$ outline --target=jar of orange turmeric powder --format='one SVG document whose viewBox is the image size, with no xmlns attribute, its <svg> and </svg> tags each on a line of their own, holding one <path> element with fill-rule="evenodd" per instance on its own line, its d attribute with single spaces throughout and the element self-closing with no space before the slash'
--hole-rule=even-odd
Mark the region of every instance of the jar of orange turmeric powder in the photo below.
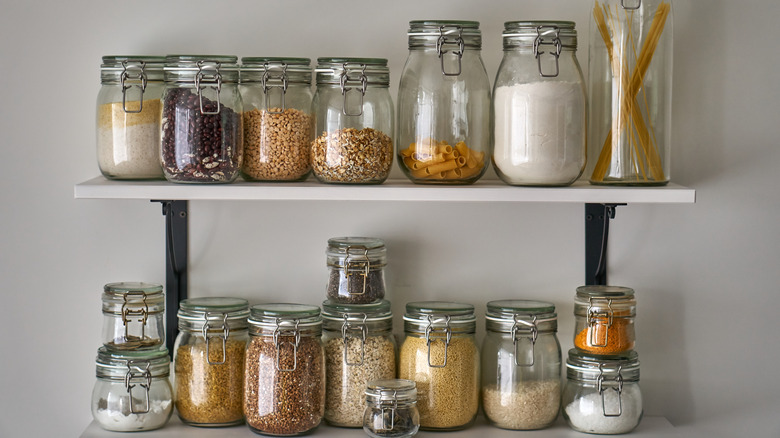
<svg viewBox="0 0 780 438">
<path fill-rule="evenodd" d="M 578 287 L 575 299 L 575 323 L 574 346 L 581 351 L 594 354 L 609 355 L 632 351 L 635 345 L 635 329 L 634 322 L 636 314 L 636 302 L 633 289 L 619 286 L 591 285 Z"/>
</svg>

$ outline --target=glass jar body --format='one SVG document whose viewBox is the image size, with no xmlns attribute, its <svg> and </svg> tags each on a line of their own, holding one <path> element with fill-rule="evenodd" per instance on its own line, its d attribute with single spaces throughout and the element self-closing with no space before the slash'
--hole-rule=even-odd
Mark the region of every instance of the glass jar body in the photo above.
<svg viewBox="0 0 780 438">
<path fill-rule="evenodd" d="M 617 286 L 582 286 L 577 289 L 574 310 L 575 319 L 574 346 L 579 350 L 588 353 L 606 355 L 625 353 L 635 349 L 636 336 L 635 329 L 636 303 L 633 289 Z"/>
<path fill-rule="evenodd" d="M 630 432 L 635 429 L 641 420 L 643 413 L 642 395 L 638 382 L 624 382 L 620 394 L 612 388 L 604 389 L 600 395 L 596 381 L 585 382 L 581 381 L 567 380 L 562 396 L 563 416 L 570 428 L 581 432 L 599 434 L 621 434 Z"/>
<path fill-rule="evenodd" d="M 550 186 L 566 186 L 577 180 L 584 170 L 586 159 L 586 99 L 584 82 L 574 49 L 564 48 L 557 60 L 548 54 L 541 54 L 538 61 L 531 47 L 522 46 L 505 50 L 497 75 L 494 88 L 493 113 L 494 147 L 492 157 L 494 167 L 501 180 L 511 185 Z"/>
<path fill-rule="evenodd" d="M 415 403 L 407 403 L 399 402 L 394 410 L 392 418 L 389 415 L 387 406 L 373 403 L 369 403 L 365 410 L 362 421 L 364 433 L 373 438 L 406 438 L 415 436 L 420 428 L 420 418 L 419 411 Z"/>
<path fill-rule="evenodd" d="M 377 302 L 383 299 L 386 293 L 385 268 L 387 261 L 387 253 L 384 241 L 378 238 L 364 237 L 338 237 L 329 239 L 326 254 L 326 260 L 328 272 L 327 297 L 336 302 L 346 304 L 365 304 Z"/>
<path fill-rule="evenodd" d="M 164 318 L 165 305 L 162 285 L 139 282 L 106 283 L 102 297 L 103 326 L 102 331 L 103 344 L 109 349 L 120 351 L 147 350 L 160 348 L 165 341 Z"/>
<path fill-rule="evenodd" d="M 93 389 L 91 406 L 93 418 L 103 429 L 120 432 L 143 431 L 161 428 L 167 423 L 173 411 L 172 390 L 168 377 L 152 378 L 151 385 L 148 390 L 149 402 L 149 411 L 144 413 L 132 413 L 131 408 L 131 396 L 122 380 L 98 378 Z M 144 389 L 139 388 L 132 391 L 132 405 L 145 409 L 146 400 L 142 395 Z"/>
<path fill-rule="evenodd" d="M 489 81 L 479 49 L 466 47 L 460 59 L 460 74 L 455 76 L 445 75 L 434 43 L 432 47 L 411 48 L 401 77 L 398 101 L 398 154 L 399 166 L 411 181 L 422 184 L 469 184 L 478 180 L 486 170 L 489 162 L 491 141 L 490 124 L 490 109 L 491 95 Z"/>
<path fill-rule="evenodd" d="M 605 0 L 595 4 L 591 21 L 589 60 L 589 161 L 587 173 L 592 184 L 615 185 L 666 185 L 670 179 L 671 135 L 672 131 L 672 95 L 673 27 L 671 0 L 650 0 L 626 3 L 616 0 Z"/>
</svg>

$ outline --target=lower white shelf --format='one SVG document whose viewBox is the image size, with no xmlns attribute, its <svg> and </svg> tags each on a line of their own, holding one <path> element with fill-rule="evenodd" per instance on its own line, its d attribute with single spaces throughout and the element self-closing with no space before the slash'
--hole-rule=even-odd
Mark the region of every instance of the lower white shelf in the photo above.
<svg viewBox="0 0 780 438">
<path fill-rule="evenodd" d="M 422 431 L 418 433 L 416 437 L 463 438 L 477 436 L 481 438 L 505 438 L 523 436 L 542 438 L 564 438 L 573 437 L 586 438 L 590 435 L 574 431 L 567 427 L 561 416 L 553 427 L 544 430 L 520 432 L 500 429 L 488 425 L 483 418 L 479 417 L 475 425 L 465 430 L 452 432 L 430 432 Z M 245 425 L 226 428 L 200 428 L 184 425 L 174 413 L 169 423 L 162 429 L 140 433 L 145 438 L 251 438 L 261 436 L 252 432 Z M 663 417 L 644 417 L 637 428 L 627 436 L 639 438 L 674 437 L 674 427 Z M 349 429 L 330 427 L 322 424 L 309 435 L 313 436 L 338 438 L 363 437 L 367 436 L 361 429 Z M 80 438 L 89 438 L 128 437 L 128 433 L 104 431 L 94 420 L 82 434 Z"/>
</svg>

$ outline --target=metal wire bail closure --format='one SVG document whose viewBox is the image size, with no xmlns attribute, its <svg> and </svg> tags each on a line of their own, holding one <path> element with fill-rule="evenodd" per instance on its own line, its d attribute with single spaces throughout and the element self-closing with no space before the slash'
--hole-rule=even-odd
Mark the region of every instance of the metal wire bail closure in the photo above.
<svg viewBox="0 0 780 438">
<path fill-rule="evenodd" d="M 368 329 L 366 325 L 367 315 L 364 313 L 354 314 L 355 317 L 363 319 L 359 324 L 349 323 L 350 314 L 345 313 L 343 316 L 344 322 L 341 329 L 344 348 L 343 353 L 343 360 L 345 365 L 352 366 L 359 366 L 364 363 L 365 353 L 365 343 L 368 333 Z M 361 343 L 360 352 L 360 360 L 357 362 L 350 362 L 348 358 L 348 338 L 355 338 L 359 339 Z M 350 332 L 359 332 L 359 336 L 354 334 L 350 335 Z"/>
<path fill-rule="evenodd" d="M 152 378 L 149 361 L 141 360 L 129 360 L 127 363 L 128 370 L 125 375 L 124 384 L 129 397 L 130 410 L 132 414 L 147 414 L 150 410 L 150 398 L 149 394 Z M 145 390 L 145 408 L 141 410 L 136 409 L 132 393 L 132 389 L 139 386 Z M 139 371 L 135 372 L 133 370 L 134 366 Z M 133 381 L 141 382 L 137 384 L 132 384 Z"/>
<path fill-rule="evenodd" d="M 394 428 L 394 418 L 398 406 L 397 393 L 397 389 L 391 390 L 380 390 L 380 405 L 382 416 L 382 429 L 378 430 L 389 431 Z M 382 397 L 386 395 L 391 396 L 392 400 L 383 400 Z M 389 425 L 387 423 L 387 418 L 391 419 Z"/>
<path fill-rule="evenodd" d="M 288 85 L 288 80 L 287 71 L 288 65 L 283 62 L 280 63 L 281 73 L 277 74 L 273 74 L 270 69 L 271 69 L 267 61 L 264 65 L 264 73 L 261 82 L 263 91 L 265 98 L 265 107 L 269 114 L 280 114 L 284 112 L 286 108 L 285 98 Z M 270 95 L 269 91 L 272 89 L 281 89 L 281 106 L 280 104 L 281 111 L 271 111 Z M 271 79 L 281 79 L 282 85 L 272 86 L 267 82 Z"/>
<path fill-rule="evenodd" d="M 361 275 L 363 280 L 362 292 L 353 292 L 351 289 L 351 283 L 347 281 L 347 291 L 350 296 L 357 295 L 364 295 L 366 291 L 370 264 L 370 260 L 368 256 L 368 248 L 361 245 L 354 245 L 346 247 L 346 257 L 344 263 L 346 277 L 348 278 L 352 275 Z M 357 249 L 360 253 L 354 258 L 350 252 Z"/>
<path fill-rule="evenodd" d="M 146 293 L 142 291 L 129 291 L 122 295 L 124 301 L 121 309 L 122 315 L 122 321 L 125 329 L 124 340 L 128 340 L 130 338 L 129 331 L 129 324 L 133 321 L 132 316 L 138 316 L 137 321 L 141 323 L 141 333 L 140 338 L 142 341 L 145 337 L 145 330 L 148 317 L 148 305 L 146 301 Z"/>
<path fill-rule="evenodd" d="M 274 330 L 273 338 L 276 348 L 276 369 L 279 371 L 291 372 L 297 370 L 297 352 L 300 341 L 300 332 L 298 328 L 299 320 L 295 319 L 291 321 L 285 321 L 280 318 L 276 318 L 276 326 Z M 282 342 L 280 342 L 280 336 L 290 336 L 294 337 L 294 342 L 286 342 L 293 345 L 293 367 L 288 369 L 280 366 L 280 356 Z M 286 323 L 293 323 L 293 328 L 283 328 L 282 325 Z"/>
<path fill-rule="evenodd" d="M 143 108 L 143 98 L 147 83 L 147 77 L 145 71 L 145 62 L 141 60 L 123 60 L 122 63 L 123 70 L 120 76 L 120 82 L 123 100 L 122 101 L 124 113 L 140 113 Z M 138 110 L 128 110 L 126 105 L 127 99 L 127 90 L 133 87 L 125 84 L 128 79 L 134 79 L 141 82 L 140 86 L 136 85 L 140 89 L 139 108 Z M 134 67 L 141 67 L 137 74 L 131 75 L 130 69 Z M 135 63 L 131 66 L 127 66 L 129 62 Z"/>
<path fill-rule="evenodd" d="M 608 344 L 608 340 L 609 328 L 612 326 L 613 320 L 612 299 L 607 299 L 607 311 L 600 311 L 594 310 L 593 297 L 589 298 L 589 305 L 587 310 L 589 330 L 588 333 L 588 345 L 595 347 L 606 347 Z M 603 343 L 599 343 L 597 339 L 601 338 L 597 335 L 600 327 L 603 332 Z"/>
<path fill-rule="evenodd" d="M 462 57 L 465 50 L 465 44 L 462 35 L 463 27 L 456 25 L 443 25 L 439 27 L 440 36 L 437 41 L 436 46 L 437 54 L 441 63 L 441 71 L 444 76 L 460 76 L 462 69 Z M 445 45 L 457 45 L 459 50 L 451 53 L 456 56 L 458 61 L 458 67 L 456 72 L 447 72 L 445 68 L 445 60 L 444 55 L 448 53 L 448 50 L 443 50 Z M 457 31 L 457 38 L 453 41 L 449 41 L 445 35 L 445 28 L 450 28 Z"/>
<path fill-rule="evenodd" d="M 538 64 L 538 70 L 541 77 L 557 77 L 559 74 L 559 59 L 562 49 L 562 44 L 559 37 L 560 33 L 560 30 L 558 26 L 540 26 L 536 26 L 537 36 L 533 44 L 533 51 Z M 540 45 L 551 45 L 555 46 L 555 52 L 549 52 L 553 55 L 555 62 L 555 67 L 554 74 L 545 74 L 543 71 L 541 61 L 541 55 L 545 54 L 546 52 L 538 50 Z M 554 39 L 550 42 L 545 41 L 542 35 L 542 29 L 552 29 L 555 33 Z"/>
<path fill-rule="evenodd" d="M 353 73 L 357 69 L 361 70 L 359 76 L 355 77 L 350 76 L 350 63 L 343 63 L 342 66 L 343 70 L 340 75 L 340 82 L 341 92 L 344 98 L 342 112 L 345 116 L 361 116 L 363 112 L 364 97 L 367 89 L 368 81 L 367 77 L 365 73 L 366 68 L 366 64 L 362 64 L 353 65 L 351 69 Z M 347 103 L 349 91 L 360 91 L 360 99 L 359 112 L 353 113 L 349 112 Z M 356 89 L 352 87 L 347 87 L 351 83 L 355 83 L 359 82 L 360 88 Z"/>
<path fill-rule="evenodd" d="M 515 349 L 515 356 L 514 360 L 516 366 L 529 367 L 535 365 L 535 345 L 538 335 L 538 328 L 536 323 L 537 319 L 537 315 L 532 315 L 532 319 L 530 322 L 519 318 L 519 315 L 514 315 L 513 318 L 514 322 L 511 330 L 513 342 Z M 527 339 L 531 341 L 530 361 L 522 362 L 518 360 L 520 355 L 520 340 Z"/>
<path fill-rule="evenodd" d="M 202 333 L 206 342 L 206 346 L 207 360 L 209 365 L 213 365 L 224 364 L 226 361 L 226 342 L 230 332 L 227 322 L 228 314 L 220 312 L 205 312 L 204 315 L 205 322 L 202 329 Z M 221 361 L 212 361 L 210 351 L 210 340 L 213 338 L 220 338 L 222 345 L 222 357 Z M 218 315 L 222 315 L 222 325 L 218 327 L 210 325 L 209 318 L 209 314 Z M 214 336 L 209 336 L 209 333 L 216 333 L 221 333 Z"/>
<path fill-rule="evenodd" d="M 199 60 L 197 63 L 198 71 L 195 77 L 195 87 L 196 87 L 199 100 L 201 114 L 206 115 L 215 115 L 220 113 L 221 106 L 220 101 L 220 97 L 222 78 L 220 71 L 221 62 L 215 61 Z M 216 111 L 205 111 L 203 103 L 203 90 L 206 86 L 201 84 L 216 84 L 210 88 L 213 88 L 217 94 L 216 101 Z"/>
<path fill-rule="evenodd" d="M 450 326 L 450 315 L 444 315 L 445 319 L 445 326 L 442 328 L 433 327 L 434 321 L 434 315 L 430 314 L 427 316 L 428 322 L 425 331 L 425 337 L 428 350 L 427 354 L 428 356 L 428 366 L 434 368 L 446 368 L 448 356 L 448 346 L 451 340 L 452 332 Z M 430 335 L 437 330 L 443 330 L 446 335 L 444 349 L 444 360 L 442 364 L 435 365 L 431 363 L 431 345 L 433 341 Z"/>
<path fill-rule="evenodd" d="M 639 0 L 637 1 L 637 5 L 633 7 L 627 6 L 625 4 L 625 0 L 621 0 L 621 7 L 624 9 L 631 10 L 635 10 L 640 8 L 641 6 L 641 0 Z"/>
<path fill-rule="evenodd" d="M 618 366 L 616 378 L 610 379 L 604 378 L 603 364 L 599 364 L 599 374 L 597 380 L 597 388 L 602 400 L 602 409 L 605 417 L 618 417 L 622 415 L 622 401 L 621 397 L 623 385 L 622 369 L 622 365 Z M 613 389 L 617 394 L 617 412 L 608 412 L 607 408 L 606 393 L 606 389 Z"/>
</svg>

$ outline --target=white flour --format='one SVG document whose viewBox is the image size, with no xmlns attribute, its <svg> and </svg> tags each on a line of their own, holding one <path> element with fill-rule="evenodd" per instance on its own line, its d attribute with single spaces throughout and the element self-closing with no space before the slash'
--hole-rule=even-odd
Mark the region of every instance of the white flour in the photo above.
<svg viewBox="0 0 780 438">
<path fill-rule="evenodd" d="M 584 167 L 586 150 L 585 113 L 585 98 L 581 84 L 573 82 L 550 81 L 499 87 L 495 90 L 494 103 L 495 114 L 493 163 L 500 177 L 509 184 L 526 185 L 568 185 L 579 177 Z"/>
<path fill-rule="evenodd" d="M 601 434 L 620 434 L 629 432 L 637 426 L 642 416 L 642 399 L 638 385 L 623 385 L 621 397 L 622 412 L 620 416 L 608 417 L 604 415 L 604 408 L 601 395 L 594 391 L 574 400 L 566 406 L 564 412 L 571 427 L 582 432 Z M 616 392 L 611 389 L 606 389 L 605 395 L 608 412 L 615 412 L 619 405 Z"/>
</svg>

